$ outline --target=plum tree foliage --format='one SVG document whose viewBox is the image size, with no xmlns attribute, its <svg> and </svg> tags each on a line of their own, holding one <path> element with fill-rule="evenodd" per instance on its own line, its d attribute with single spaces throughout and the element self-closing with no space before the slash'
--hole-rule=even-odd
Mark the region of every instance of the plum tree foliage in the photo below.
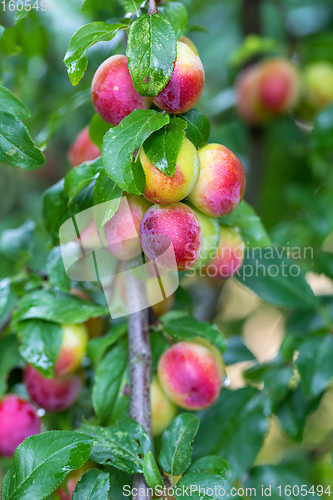
<svg viewBox="0 0 333 500">
<path fill-rule="evenodd" d="M 67 35 L 68 49 L 64 50 L 61 18 L 50 2 L 36 2 L 29 11 L 21 2 L 2 2 L 4 14 L 0 21 L 1 84 L 0 89 L 0 159 L 4 174 L 3 202 L 7 213 L 0 225 L 0 462 L 2 476 L 1 499 L 81 499 L 118 500 L 130 496 L 134 499 L 187 498 L 186 488 L 193 488 L 192 498 L 212 500 L 243 496 L 242 488 L 256 488 L 256 496 L 263 497 L 262 488 L 272 487 L 274 497 L 314 497 L 331 494 L 332 413 L 333 339 L 332 191 L 333 75 L 332 35 L 287 3 L 244 0 L 242 7 L 231 1 L 84 0 L 81 8 L 88 22 Z M 134 313 L 111 319 L 102 275 L 94 279 L 88 265 L 80 282 L 65 267 L 59 229 L 71 219 L 77 235 L 67 246 L 84 245 L 88 252 L 103 246 L 116 262 L 111 285 L 121 300 L 132 304 Z M 79 232 L 76 216 L 110 202 L 98 226 L 91 216 Z M 147 273 L 157 278 L 144 287 L 138 269 L 144 255 Z M 320 1 L 329 28 L 333 26 L 333 14 L 327 2 Z M 317 1 L 309 0 L 310 18 L 318 15 Z M 140 300 L 144 294 L 153 305 L 140 311 Z M 174 287 L 175 275 L 181 284 L 171 295 L 165 291 Z M 284 329 L 278 340 L 270 338 L 279 326 Z M 132 266 L 125 278 L 118 271 L 125 265 Z M 239 29 L 244 30 L 244 41 L 239 45 Z M 162 488 L 173 490 L 161 497 Z M 264 31 L 259 19 L 268 21 Z M 209 26 L 195 24 L 208 19 Z"/>
</svg>

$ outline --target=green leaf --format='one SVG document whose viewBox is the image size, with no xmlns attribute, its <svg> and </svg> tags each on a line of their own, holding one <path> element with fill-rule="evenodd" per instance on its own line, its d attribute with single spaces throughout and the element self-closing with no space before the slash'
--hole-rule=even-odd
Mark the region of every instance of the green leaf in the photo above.
<svg viewBox="0 0 333 500">
<path fill-rule="evenodd" d="M 100 41 L 111 41 L 119 30 L 128 28 L 125 24 L 116 24 L 112 25 L 102 22 L 94 22 L 83 26 L 75 32 L 70 41 L 64 60 L 68 73 L 72 85 L 77 85 L 83 76 L 86 70 L 88 62 L 88 50 L 91 46 Z"/>
<path fill-rule="evenodd" d="M 194 108 L 180 116 L 187 121 L 187 127 L 186 134 L 188 138 L 194 145 L 198 149 L 207 144 L 210 134 L 210 122 L 208 118 L 204 114 L 199 111 Z"/>
<path fill-rule="evenodd" d="M 103 465 L 111 465 L 130 474 L 143 473 L 143 456 L 147 453 L 152 451 L 152 445 L 148 435 L 141 425 L 129 418 L 125 418 L 113 426 L 103 428 L 96 426 L 85 424 L 81 426 L 81 431 L 93 437 L 95 440 L 91 455 L 91 459 L 96 462 Z"/>
<path fill-rule="evenodd" d="M 52 249 L 48 256 L 46 267 L 45 269 L 50 283 L 54 286 L 65 292 L 69 292 L 71 287 L 71 283 L 69 278 L 65 270 L 63 259 L 60 245 Z"/>
<path fill-rule="evenodd" d="M 187 474 L 192 473 L 201 473 L 221 475 L 223 476 L 229 468 L 228 462 L 222 458 L 218 456 L 211 455 L 211 456 L 202 457 L 202 458 L 196 461 L 192 464 L 188 470 Z"/>
<path fill-rule="evenodd" d="M 61 324 L 67 324 L 82 323 L 91 318 L 109 314 L 108 308 L 92 302 L 84 300 L 78 297 L 55 290 L 50 289 L 46 290 L 36 290 L 24 296 L 19 303 L 18 307 L 13 314 L 13 318 L 16 322 L 28 319 L 42 319 Z"/>
<path fill-rule="evenodd" d="M 237 390 L 230 391 L 226 389 L 222 390 L 218 402 L 212 407 L 200 413 L 200 428 L 195 441 L 194 457 L 198 458 L 207 455 L 218 455 L 226 459 L 230 465 L 230 472 L 234 480 L 250 468 L 255 460 L 257 455 L 261 448 L 268 426 L 269 409 L 265 408 L 265 401 L 262 397 L 261 392 L 249 387 Z"/>
<path fill-rule="evenodd" d="M 92 142 L 100 149 L 101 149 L 103 140 L 105 134 L 111 127 L 111 125 L 103 120 L 97 113 L 95 113 L 90 123 L 89 128 L 89 136 Z"/>
<path fill-rule="evenodd" d="M 164 488 L 164 482 L 160 473 L 152 452 L 148 452 L 144 457 L 143 468 L 144 472 L 144 476 L 148 486 L 154 489 L 158 487 Z"/>
<path fill-rule="evenodd" d="M 22 225 L 15 229 L 8 229 L 4 230 L 0 236 L 0 252 L 4 254 L 8 258 L 12 260 L 18 260 L 21 258 L 29 259 L 30 258 L 34 243 L 34 239 L 35 223 L 29 220 Z"/>
<path fill-rule="evenodd" d="M 21 342 L 20 352 L 24 360 L 36 368 L 46 377 L 52 377 L 54 373 L 54 368 L 61 346 L 63 333 L 60 325 L 46 321 L 35 319 L 19 322 L 17 328 Z"/>
<path fill-rule="evenodd" d="M 245 243 L 248 247 L 267 247 L 271 245 L 271 240 L 264 227 L 259 216 L 255 212 L 255 211 L 244 199 L 240 204 L 230 215 L 219 218 L 219 221 L 224 225 L 233 226 L 237 226 L 241 231 L 242 236 Z"/>
<path fill-rule="evenodd" d="M 189 496 L 194 500 L 225 500 L 225 498 L 235 498 L 239 500 L 241 498 L 237 493 L 232 484 L 221 476 L 215 474 L 193 473 L 187 473 L 180 479 L 175 488 L 175 500 L 188 498 Z M 184 494 L 181 490 L 185 489 Z"/>
<path fill-rule="evenodd" d="M 333 337 L 331 333 L 323 335 L 316 335 L 307 339 L 301 346 L 299 349 L 299 354 L 296 361 L 296 365 L 300 375 L 301 383 L 305 396 L 310 397 L 316 397 L 323 391 L 326 389 L 333 375 L 333 366 L 332 362 L 333 350 Z"/>
<path fill-rule="evenodd" d="M 239 281 L 251 289 L 266 302 L 274 304 L 281 307 L 303 309 L 314 308 L 318 306 L 318 301 L 305 279 L 304 274 L 296 261 L 294 263 L 283 255 L 283 249 L 278 247 L 271 247 L 267 248 L 260 248 L 248 249 L 245 253 L 245 257 L 243 265 L 239 271 L 235 276 Z"/>
<path fill-rule="evenodd" d="M 100 158 L 98 158 L 92 162 L 86 162 L 79 166 L 74 168 L 69 171 L 65 178 L 65 189 L 69 197 L 70 201 L 96 178 L 97 175 L 103 168 L 102 162 Z"/>
<path fill-rule="evenodd" d="M 7 164 L 14 167 L 20 167 L 29 170 L 35 170 L 42 166 L 45 162 L 45 158 L 43 154 L 39 149 L 35 147 L 28 130 L 24 124 L 14 115 L 6 111 L 0 111 L 0 120 L 1 124 L 0 135 L 0 162 Z"/>
<path fill-rule="evenodd" d="M 192 317 L 185 315 L 178 317 L 174 317 L 171 315 L 167 315 L 163 317 L 165 331 L 170 335 L 173 340 L 192 340 L 198 337 L 202 337 L 208 340 L 218 348 L 222 354 L 225 352 L 226 346 L 226 341 L 223 335 L 218 331 L 216 326 L 206 321 L 199 321 Z"/>
<path fill-rule="evenodd" d="M 274 410 L 279 405 L 281 400 L 286 396 L 293 373 L 293 368 L 278 356 L 277 358 L 269 362 L 261 364 L 256 364 L 247 369 L 243 374 L 244 380 L 249 381 L 255 384 L 260 385 L 262 382 L 264 385 L 262 394 L 266 397 L 266 403 L 272 405 Z"/>
<path fill-rule="evenodd" d="M 120 390 L 122 385 L 123 377 L 128 365 L 128 359 L 127 344 L 122 344 L 115 347 L 106 354 L 102 361 L 98 365 L 95 376 L 92 394 L 92 401 L 93 407 L 102 424 L 107 423 L 110 419 L 114 407 Z"/>
<path fill-rule="evenodd" d="M 223 359 L 226 365 L 231 365 L 239 362 L 246 361 L 255 361 L 256 359 L 252 352 L 250 351 L 244 343 L 241 337 L 237 336 L 227 338 L 227 346 L 226 351 L 223 357 Z"/>
<path fill-rule="evenodd" d="M 0 281 L 0 320 L 1 320 L 8 316 L 14 307 L 16 302 L 16 296 L 12 289 L 10 284 L 10 280 L 7 278 Z"/>
<path fill-rule="evenodd" d="M 142 0 L 119 0 L 120 3 L 124 8 L 127 14 L 128 13 L 135 13 L 138 15 L 139 15 L 139 11 L 138 13 L 140 7 L 143 2 Z"/>
<path fill-rule="evenodd" d="M 83 106 L 91 103 L 91 91 L 90 87 L 79 92 L 78 90 L 69 97 L 66 95 L 64 100 L 64 104 L 60 108 L 53 112 L 51 114 L 45 126 L 42 130 L 38 136 L 38 143 L 41 147 L 46 146 L 49 141 L 53 136 L 58 129 L 64 124 L 65 120 L 70 118 L 74 111 Z"/>
<path fill-rule="evenodd" d="M 160 6 L 159 7 L 159 13 L 169 21 L 176 35 L 177 40 L 186 33 L 187 27 L 188 18 L 187 11 L 184 5 L 180 2 L 170 1 Z"/>
<path fill-rule="evenodd" d="M 119 206 L 120 200 L 123 194 L 122 190 L 107 174 L 104 169 L 100 173 L 95 183 L 93 193 L 94 205 L 99 205 L 99 204 L 114 200 L 113 204 L 108 204 L 108 208 L 104 216 L 101 226 L 103 227 L 113 216 L 117 210 Z"/>
<path fill-rule="evenodd" d="M 42 500 L 54 491 L 61 483 L 69 472 L 79 468 L 88 460 L 92 447 L 93 440 L 83 434 L 67 431 L 51 431 L 29 437 L 17 448 L 9 469 L 3 480 L 1 492 L 1 500 Z"/>
<path fill-rule="evenodd" d="M 6 379 L 9 373 L 13 368 L 22 366 L 22 359 L 19 353 L 19 343 L 17 338 L 15 334 L 10 334 L 0 339 L 0 398 L 5 393 L 7 388 Z"/>
<path fill-rule="evenodd" d="M 172 74 L 177 54 L 176 48 L 177 40 L 171 24 L 165 18 L 158 14 L 150 15 L 140 15 L 140 17 L 131 25 L 129 33 L 126 54 L 128 58 L 128 66 L 135 88 L 140 95 L 147 96 L 156 97 L 166 86 Z"/>
<path fill-rule="evenodd" d="M 69 217 L 68 208 L 69 199 L 64 187 L 64 178 L 57 183 L 46 190 L 43 199 L 43 215 L 44 221 L 47 231 L 51 234 L 54 245 L 55 244 L 59 243 L 59 230 L 61 226 Z"/>
<path fill-rule="evenodd" d="M 333 130 L 333 104 L 319 113 L 315 118 L 314 127 L 310 136 L 310 148 L 317 153 L 324 155 L 332 153 L 331 141 L 330 140 L 332 136 Z"/>
<path fill-rule="evenodd" d="M 16 116 L 22 120 L 29 118 L 31 114 L 30 111 L 26 105 L 11 92 L 6 88 L 4 86 L 0 86 L 0 111 L 5 111 L 12 114 Z"/>
<path fill-rule="evenodd" d="M 88 344 L 88 355 L 94 365 L 99 362 L 104 355 L 107 350 L 113 345 L 122 337 L 127 333 L 127 324 L 124 323 L 116 326 L 113 326 L 111 331 L 105 335 L 101 337 L 91 339 Z"/>
<path fill-rule="evenodd" d="M 102 160 L 108 175 L 123 189 L 132 194 L 141 194 L 145 186 L 145 176 L 142 166 L 137 158 L 136 162 L 132 162 L 132 156 L 135 151 L 140 149 L 144 141 L 154 132 L 170 122 L 169 115 L 151 110 L 134 110 L 131 114 L 123 119 L 120 124 L 106 133 L 103 141 L 102 150 Z"/>
<path fill-rule="evenodd" d="M 177 158 L 182 145 L 187 124 L 186 121 L 178 117 L 173 117 L 170 122 L 161 129 L 153 133 L 145 142 L 143 146 L 146 155 L 152 164 L 160 171 L 169 177 L 173 177 L 175 173 Z"/>
<path fill-rule="evenodd" d="M 162 446 L 159 458 L 159 462 L 163 470 L 172 476 L 182 475 L 188 468 L 191 462 L 192 450 L 192 442 L 198 431 L 200 422 L 198 418 L 194 414 L 188 413 L 184 413 L 177 416 L 173 421 L 167 430 L 163 433 L 162 440 Z"/>
<path fill-rule="evenodd" d="M 306 421 L 308 415 L 315 411 L 318 407 L 321 400 L 321 395 L 314 399 L 310 399 L 305 397 L 300 385 L 294 390 L 290 390 L 284 400 L 279 405 L 276 413 L 282 426 L 284 431 L 294 440 L 301 442 L 303 438 L 303 434 Z"/>
<path fill-rule="evenodd" d="M 72 500 L 108 500 L 108 495 L 110 488 L 110 483 L 109 474 L 98 469 L 93 468 L 85 472 L 77 484 L 75 489 L 72 495 Z"/>
</svg>

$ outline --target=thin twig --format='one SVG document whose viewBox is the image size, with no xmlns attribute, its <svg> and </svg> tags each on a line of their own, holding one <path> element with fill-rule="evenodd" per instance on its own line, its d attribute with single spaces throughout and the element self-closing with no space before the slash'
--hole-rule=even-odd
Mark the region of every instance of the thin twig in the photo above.
<svg viewBox="0 0 333 500">
<path fill-rule="evenodd" d="M 148 15 L 150 15 L 157 14 L 158 12 L 156 1 L 157 0 L 148 0 Z"/>
<path fill-rule="evenodd" d="M 146 289 L 145 283 L 140 281 L 129 272 L 126 285 L 127 299 L 129 310 L 138 310 L 130 315 L 128 319 L 129 335 L 129 347 L 130 369 L 131 388 L 130 393 L 130 416 L 140 424 L 141 424 L 150 436 L 152 441 L 150 394 L 151 353 L 148 324 L 148 309 L 141 310 L 140 304 L 145 305 Z M 134 478 L 133 486 L 138 493 L 132 496 L 133 500 L 150 500 L 151 496 L 148 491 L 148 487 L 142 474 L 136 474 Z"/>
</svg>

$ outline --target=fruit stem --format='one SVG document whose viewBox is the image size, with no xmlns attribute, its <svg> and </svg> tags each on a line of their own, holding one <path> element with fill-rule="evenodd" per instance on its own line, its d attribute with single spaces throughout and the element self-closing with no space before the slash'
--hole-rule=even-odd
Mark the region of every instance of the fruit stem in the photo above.
<svg viewBox="0 0 333 500">
<path fill-rule="evenodd" d="M 130 393 L 130 417 L 137 421 L 147 432 L 150 436 L 153 444 L 152 432 L 150 394 L 151 353 L 148 322 L 148 309 L 139 310 L 145 296 L 146 296 L 146 288 L 145 283 L 139 280 L 129 272 L 126 287 L 127 301 L 129 310 L 138 310 L 128 316 L 129 357 L 131 386 Z M 133 488 L 136 488 L 137 494 L 132 496 L 133 500 L 150 500 L 151 496 L 148 492 L 148 487 L 142 474 L 138 474 L 134 476 Z"/>
<path fill-rule="evenodd" d="M 148 15 L 150 15 L 157 14 L 158 12 L 156 1 L 157 0 L 148 0 Z"/>
</svg>

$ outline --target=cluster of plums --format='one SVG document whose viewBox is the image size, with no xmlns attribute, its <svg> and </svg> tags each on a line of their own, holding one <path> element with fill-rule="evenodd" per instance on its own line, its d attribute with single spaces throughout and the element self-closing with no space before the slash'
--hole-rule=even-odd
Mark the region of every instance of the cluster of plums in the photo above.
<svg viewBox="0 0 333 500">
<path fill-rule="evenodd" d="M 86 325 L 62 325 L 63 335 L 62 343 L 55 367 L 55 375 L 51 378 L 47 378 L 30 365 L 26 366 L 23 377 L 26 389 L 32 401 L 46 411 L 57 412 L 68 409 L 78 397 L 82 387 L 82 378 L 78 371 L 82 360 L 86 353 L 88 338 L 88 330 Z M 27 437 L 40 432 L 41 426 L 40 419 L 34 407 L 30 402 L 15 394 L 8 394 L 0 401 L 0 456 L 12 456 L 18 445 Z M 12 428 L 15 421 L 15 429 Z"/>
<path fill-rule="evenodd" d="M 246 181 L 243 167 L 236 155 L 225 146 L 218 144 L 209 144 L 198 150 L 186 136 L 178 154 L 174 176 L 170 177 L 159 171 L 148 158 L 143 146 L 140 152 L 140 159 L 146 176 L 146 184 L 142 197 L 125 193 L 130 211 L 121 206 L 113 218 L 104 226 L 102 238 L 113 255 L 120 260 L 133 259 L 143 251 L 149 259 L 168 269 L 174 269 L 176 263 L 177 271 L 185 271 L 194 267 L 204 274 L 218 278 L 226 278 L 236 273 L 243 262 L 243 242 L 237 229 L 221 225 L 216 218 L 228 215 L 238 206 L 244 195 Z M 179 114 L 190 110 L 200 98 L 204 84 L 204 69 L 195 48 L 187 38 L 177 44 L 178 51 L 173 73 L 168 84 L 156 98 L 152 99 L 140 96 L 135 89 L 130 75 L 126 56 L 121 55 L 113 56 L 103 62 L 96 72 L 92 84 L 92 100 L 98 114 L 111 125 L 116 126 L 135 109 L 146 109 L 153 103 L 164 111 L 174 114 Z M 74 166 L 98 156 L 100 152 L 90 140 L 87 129 L 83 129 L 69 152 L 69 161 Z M 173 248 L 174 256 L 164 250 L 169 246 Z"/>
<path fill-rule="evenodd" d="M 185 137 L 178 155 L 175 173 L 172 179 L 160 172 L 148 158 L 143 147 L 139 155 L 146 175 L 146 186 L 142 196 L 124 193 L 130 210 L 121 207 L 104 227 L 103 239 L 111 252 L 120 260 L 129 260 L 144 252 L 153 262 L 162 255 L 156 242 L 161 235 L 169 240 L 173 249 L 177 270 L 184 271 L 193 268 L 218 278 L 226 278 L 236 273 L 243 261 L 243 242 L 237 229 L 221 225 L 218 218 L 230 214 L 239 204 L 245 192 L 245 176 L 243 166 L 233 152 L 221 144 L 209 144 L 199 150 Z M 40 432 L 41 424 L 35 405 L 49 412 L 59 412 L 68 409 L 79 396 L 82 386 L 81 364 L 86 352 L 89 337 L 102 334 L 102 319 L 98 318 L 79 325 L 62 325 L 63 338 L 53 377 L 47 378 L 29 364 L 24 370 L 24 382 L 32 403 L 15 394 L 6 395 L 0 402 L 0 455 L 10 456 L 26 437 Z M 103 119 L 115 126 L 135 109 L 147 109 L 152 102 L 162 110 L 174 114 L 184 113 L 192 108 L 201 96 L 204 83 L 204 69 L 195 48 L 188 38 L 178 42 L 178 53 L 171 79 L 163 91 L 152 100 L 139 95 L 134 88 L 125 56 L 112 56 L 99 67 L 92 82 L 92 97 L 95 108 Z M 151 391 L 153 434 L 158 435 L 166 428 L 176 413 L 176 407 L 197 411 L 210 406 L 218 397 L 222 384 L 224 369 L 221 356 L 211 344 L 199 339 L 192 342 L 180 342 L 167 349 L 159 360 L 158 373 L 152 380 Z M 91 141 L 86 127 L 79 135 L 69 152 L 69 161 L 73 167 L 100 156 L 100 151 Z M 154 307 L 156 315 L 164 314 L 166 305 Z M 89 298 L 80 290 L 71 291 L 85 300 Z M 162 256 L 162 265 L 169 269 L 168 258 Z M 85 232 L 93 238 L 95 234 L 87 227 Z M 12 432 L 12 421 L 17 424 Z M 61 499 L 66 497 L 60 492 Z"/>
<path fill-rule="evenodd" d="M 236 82 L 236 100 L 238 112 L 244 120 L 251 124 L 256 125 L 262 124 L 276 117 L 284 115 L 292 111 L 299 117 L 305 119 L 313 119 L 316 113 L 333 102 L 333 65 L 328 62 L 313 62 L 301 70 L 292 62 L 282 58 L 274 58 L 264 60 L 248 67 L 240 73 Z"/>
</svg>

